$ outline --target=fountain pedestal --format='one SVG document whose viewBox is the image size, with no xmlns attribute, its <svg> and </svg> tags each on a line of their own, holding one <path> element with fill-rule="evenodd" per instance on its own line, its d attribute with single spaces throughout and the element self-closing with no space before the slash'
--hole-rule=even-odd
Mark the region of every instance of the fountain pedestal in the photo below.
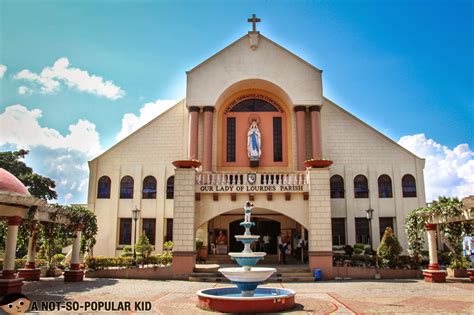
<svg viewBox="0 0 474 315">
<path fill-rule="evenodd" d="M 236 261 L 240 267 L 226 268 L 221 268 L 217 270 L 238 287 L 230 287 L 207 289 L 201 290 L 197 292 L 198 298 L 198 306 L 202 308 L 222 312 L 254 312 L 258 313 L 263 312 L 277 312 L 290 309 L 294 307 L 294 301 L 295 293 L 293 290 L 277 288 L 258 288 L 258 286 L 269 278 L 277 270 L 274 268 L 269 268 L 255 267 L 259 260 L 263 259 L 266 254 L 265 252 L 253 252 L 250 247 L 251 243 L 258 240 L 259 236 L 250 234 L 250 228 L 256 224 L 250 221 L 252 206 L 248 200 L 244 208 L 245 212 L 245 220 L 239 224 L 245 228 L 245 233 L 242 235 L 236 235 L 235 238 L 244 244 L 244 250 L 239 253 L 233 252 L 228 254 L 232 260 Z"/>
</svg>

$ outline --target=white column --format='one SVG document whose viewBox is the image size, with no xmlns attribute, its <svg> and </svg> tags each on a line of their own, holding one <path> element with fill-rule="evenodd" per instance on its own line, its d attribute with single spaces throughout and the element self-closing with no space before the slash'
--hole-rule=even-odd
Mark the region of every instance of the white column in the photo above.
<svg viewBox="0 0 474 315">
<path fill-rule="evenodd" d="M 436 234 L 436 224 L 426 224 L 426 228 L 428 241 L 429 257 L 429 264 L 428 269 L 433 270 L 437 270 L 439 269 L 437 253 Z"/>
<path fill-rule="evenodd" d="M 34 229 L 31 232 L 31 236 L 29 237 L 27 259 L 26 268 L 33 269 L 35 268 L 36 245 L 37 235 L 37 231 L 38 230 Z"/>
<path fill-rule="evenodd" d="M 21 223 L 21 217 L 8 217 L 8 224 L 6 242 L 2 278 L 7 279 L 14 278 L 15 263 L 16 249 L 17 237 L 19 224 Z"/>
<path fill-rule="evenodd" d="M 81 239 L 81 235 L 82 233 L 81 228 L 78 228 L 76 232 L 76 237 L 74 240 L 72 247 L 71 265 L 70 269 L 75 270 L 79 270 L 80 268 L 80 251 Z"/>
</svg>

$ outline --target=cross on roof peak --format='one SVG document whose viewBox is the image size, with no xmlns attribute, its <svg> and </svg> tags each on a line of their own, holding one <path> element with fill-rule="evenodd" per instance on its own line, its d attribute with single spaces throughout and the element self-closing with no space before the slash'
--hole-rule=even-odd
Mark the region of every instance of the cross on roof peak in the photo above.
<svg viewBox="0 0 474 315">
<path fill-rule="evenodd" d="M 256 29 L 256 23 L 261 22 L 261 19 L 256 17 L 256 14 L 253 14 L 251 18 L 248 19 L 248 22 L 251 23 L 252 23 L 252 31 L 254 32 L 258 31 Z"/>
</svg>

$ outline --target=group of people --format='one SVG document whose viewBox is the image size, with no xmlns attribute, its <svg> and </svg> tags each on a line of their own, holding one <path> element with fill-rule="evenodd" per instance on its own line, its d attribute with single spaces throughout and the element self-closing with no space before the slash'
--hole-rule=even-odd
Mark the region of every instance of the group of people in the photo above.
<svg viewBox="0 0 474 315">
<path fill-rule="evenodd" d="M 301 260 L 304 253 L 307 243 L 299 234 L 295 234 L 292 238 L 288 230 L 284 235 L 280 232 L 277 238 L 277 248 L 279 259 L 283 264 L 287 264 L 287 255 L 292 255 L 296 260 Z M 217 247 L 217 254 L 222 254 L 227 252 L 228 239 L 226 234 L 221 229 L 216 237 L 211 231 L 209 234 L 209 242 Z M 272 236 L 265 234 L 256 241 L 252 243 L 251 246 L 252 250 L 256 252 L 261 251 L 268 253 L 272 250 Z M 219 247 L 224 247 L 226 248 L 225 252 L 221 251 Z"/>
<path fill-rule="evenodd" d="M 303 255 L 303 251 L 307 244 L 307 242 L 298 234 L 296 234 L 292 243 L 292 239 L 288 232 L 283 236 L 281 232 L 280 232 L 277 239 L 279 254 L 281 259 L 280 260 L 283 264 L 287 264 L 286 256 L 292 254 L 294 258 L 298 260 L 302 259 Z"/>
</svg>

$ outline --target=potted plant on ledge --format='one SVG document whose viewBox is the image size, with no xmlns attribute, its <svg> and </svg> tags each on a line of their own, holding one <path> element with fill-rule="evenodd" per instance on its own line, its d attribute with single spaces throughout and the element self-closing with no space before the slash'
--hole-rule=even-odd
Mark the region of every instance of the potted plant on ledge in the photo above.
<svg viewBox="0 0 474 315">
<path fill-rule="evenodd" d="M 191 160 L 177 160 L 172 162 L 173 165 L 178 168 L 198 168 L 200 165 L 201 167 L 201 162 L 197 160 L 193 159 L 189 159 Z"/>
<path fill-rule="evenodd" d="M 307 168 L 322 168 L 329 167 L 331 164 L 332 166 L 333 161 L 325 159 L 311 159 L 304 161 L 304 166 Z"/>
</svg>

